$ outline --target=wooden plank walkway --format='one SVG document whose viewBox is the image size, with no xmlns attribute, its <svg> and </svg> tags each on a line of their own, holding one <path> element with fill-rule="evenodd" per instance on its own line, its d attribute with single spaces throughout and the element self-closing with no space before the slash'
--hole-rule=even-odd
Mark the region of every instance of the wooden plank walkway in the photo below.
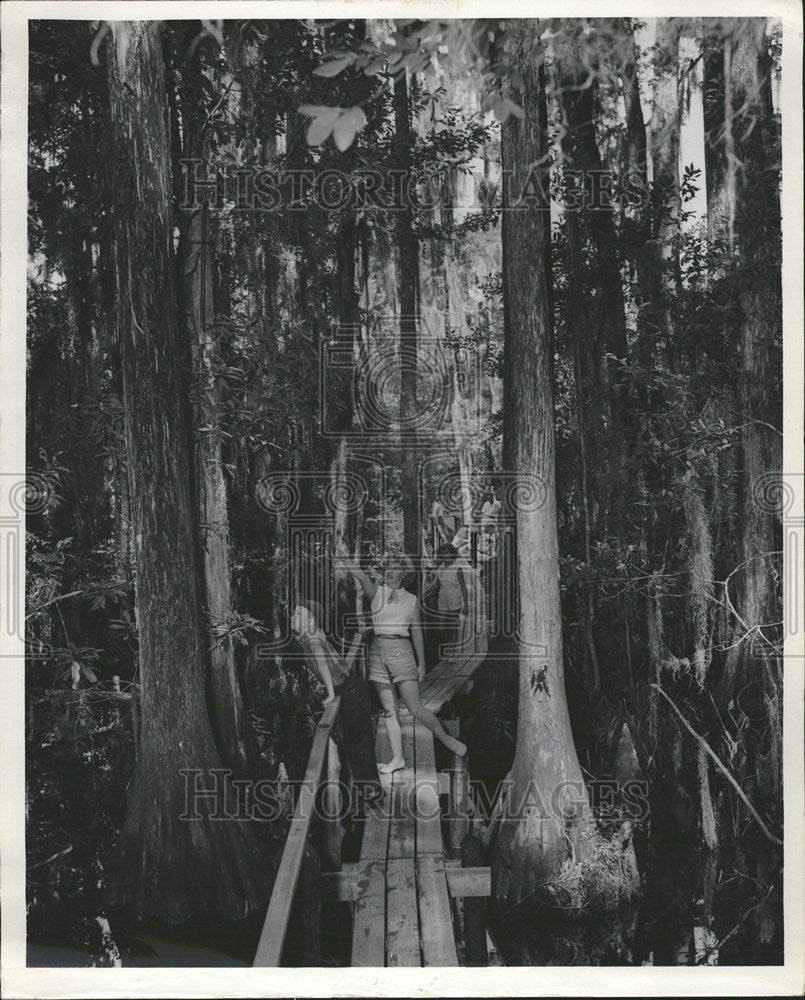
<svg viewBox="0 0 805 1000">
<path fill-rule="evenodd" d="M 437 714 L 444 704 L 459 693 L 486 656 L 487 650 L 487 638 L 484 634 L 465 637 L 463 651 L 452 664 L 444 658 L 428 675 L 420 688 L 421 703 Z"/>
<path fill-rule="evenodd" d="M 439 804 L 439 782 L 432 734 L 401 707 L 401 723 L 405 768 L 381 779 L 387 794 L 367 815 L 359 863 L 351 893 L 353 904 L 352 966 L 458 966 L 458 959 L 452 917 L 450 887 L 445 865 Z M 486 639 L 479 639 L 472 652 L 459 656 L 453 664 L 442 660 L 421 686 L 422 703 L 436 712 L 461 690 L 482 661 L 486 650 Z M 382 717 L 377 726 L 376 751 L 378 762 L 390 759 L 391 753 Z"/>
</svg>

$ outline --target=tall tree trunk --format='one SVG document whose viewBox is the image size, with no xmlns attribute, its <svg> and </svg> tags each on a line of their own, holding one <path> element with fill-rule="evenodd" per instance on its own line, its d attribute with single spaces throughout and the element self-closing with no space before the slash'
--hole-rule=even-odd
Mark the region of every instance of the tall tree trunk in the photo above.
<svg viewBox="0 0 805 1000">
<path fill-rule="evenodd" d="M 625 436 L 626 408 L 617 395 L 615 366 L 609 355 L 625 359 L 627 352 L 625 308 L 619 266 L 618 247 L 612 210 L 597 193 L 596 182 L 604 173 L 596 137 L 594 119 L 597 88 L 595 80 L 590 80 L 589 39 L 573 36 L 573 26 L 569 24 L 558 52 L 556 76 L 561 96 L 563 117 L 562 146 L 567 203 L 564 215 L 568 249 L 568 316 L 575 345 L 575 361 L 581 452 L 580 472 L 584 509 L 585 554 L 589 566 L 591 538 L 599 539 L 601 530 L 612 530 L 617 521 L 611 515 L 613 506 L 619 511 L 618 486 L 611 474 L 612 468 L 622 468 L 627 454 Z M 586 613 L 587 646 L 592 685 L 597 688 L 600 681 L 593 629 L 593 594 L 588 587 Z"/>
<path fill-rule="evenodd" d="M 242 821 L 214 822 L 209 819 L 217 804 L 206 797 L 196 803 L 198 819 L 181 819 L 187 808 L 185 770 L 198 771 L 201 785 L 210 785 L 210 770 L 221 766 L 205 702 L 190 488 L 191 461 L 180 374 L 181 341 L 178 335 L 172 244 L 171 181 L 164 72 L 159 21 L 116 22 L 107 56 L 112 121 L 117 285 L 117 329 L 123 370 L 125 427 L 135 553 L 142 715 L 141 744 L 120 841 L 118 863 L 112 898 L 117 911 L 138 922 L 159 926 L 241 921 L 247 911 L 265 903 L 263 867 L 251 830 Z"/>
<path fill-rule="evenodd" d="M 771 61 L 767 47 L 764 17 L 739 21 L 732 39 L 727 94 L 732 97 L 730 133 L 735 145 L 735 165 L 740 164 L 735 181 L 735 237 L 740 265 L 741 371 L 738 388 L 743 470 L 743 578 L 741 614 L 748 627 L 762 629 L 752 641 L 742 642 L 738 683 L 748 683 L 762 666 L 763 703 L 766 710 L 747 762 L 750 789 L 754 786 L 760 796 L 770 789 L 776 817 L 782 823 L 782 811 L 778 812 L 782 786 L 782 658 L 782 628 L 771 624 L 782 620 L 782 608 L 774 580 L 782 575 L 778 552 L 782 549 L 781 512 L 769 501 L 768 479 L 782 475 L 782 324 L 780 182 L 781 158 L 779 133 L 773 110 L 771 83 Z M 765 899 L 753 917 L 755 936 L 764 944 L 769 944 L 782 916 L 772 899 Z M 767 883 L 780 868 L 781 854 L 759 837 L 754 859 L 755 876 Z"/>
<path fill-rule="evenodd" d="M 196 518 L 204 606 L 209 617 L 206 625 L 225 624 L 231 616 L 232 604 L 229 549 L 230 539 L 226 483 L 223 472 L 219 392 L 214 376 L 216 348 L 213 326 L 214 320 L 213 243 L 211 219 L 207 203 L 186 209 L 180 256 L 186 326 L 194 372 L 193 411 L 194 477 Z M 246 717 L 237 679 L 233 643 L 228 634 L 218 638 L 209 632 L 204 648 L 207 660 L 214 735 L 222 761 L 241 777 L 249 774 L 249 761 Z M 186 158 L 207 160 L 210 144 L 202 137 L 197 94 L 201 89 L 201 72 L 195 62 L 187 69 L 185 81 L 190 90 L 184 103 L 182 119 Z"/>
<path fill-rule="evenodd" d="M 651 128 L 654 204 L 654 224 L 653 237 L 660 274 L 661 328 L 663 336 L 665 357 L 670 358 L 674 350 L 674 299 L 679 287 L 679 225 L 681 210 L 681 194 L 679 174 L 680 136 L 681 116 L 679 94 L 679 45 L 681 22 L 675 18 L 659 18 L 657 24 L 654 65 L 655 73 L 654 97 Z"/>
<path fill-rule="evenodd" d="M 774 595 L 770 556 L 780 549 L 779 514 L 765 499 L 764 478 L 782 472 L 782 399 L 778 387 L 781 369 L 782 313 L 780 271 L 781 247 L 779 180 L 780 154 L 771 96 L 771 77 L 763 19 L 747 19 L 734 23 L 728 40 L 730 77 L 726 88 L 733 98 L 727 110 L 735 145 L 734 177 L 726 182 L 735 186 L 735 236 L 739 262 L 740 370 L 738 396 L 743 464 L 743 589 L 740 613 L 749 628 L 780 620 L 780 612 Z M 743 658 L 761 657 L 767 660 L 772 648 L 759 635 L 753 643 L 744 643 Z"/>
<path fill-rule="evenodd" d="M 775 480 L 782 473 L 782 335 L 780 161 L 779 134 L 772 103 L 771 70 L 763 17 L 722 21 L 709 65 L 705 65 L 705 83 L 716 96 L 708 110 L 705 93 L 706 130 L 724 141 L 709 153 L 714 162 L 708 172 L 708 212 L 713 207 L 714 238 L 726 239 L 737 254 L 737 273 L 724 276 L 736 282 L 740 364 L 737 392 L 738 417 L 741 428 L 741 514 L 740 573 L 736 573 L 733 601 L 741 618 L 733 624 L 734 635 L 719 684 L 720 701 L 726 705 L 738 690 L 754 691 L 763 710 L 752 720 L 744 742 L 748 749 L 742 785 L 756 803 L 765 799 L 778 822 L 782 778 L 779 748 L 782 742 L 782 667 L 779 651 L 782 642 L 779 592 L 780 511 L 774 506 Z M 746 855 L 760 881 L 772 881 L 770 873 L 779 869 L 780 855 L 762 838 L 744 840 Z M 779 917 L 773 899 L 766 899 L 752 916 L 754 935 L 768 945 Z M 722 76 L 717 75 L 720 52 Z"/>
<path fill-rule="evenodd" d="M 216 347 L 211 325 L 213 321 L 212 245 L 208 207 L 204 204 L 193 211 L 186 233 L 182 256 L 182 267 L 190 333 L 193 338 L 197 390 L 194 401 L 196 511 L 203 576 L 203 597 L 210 624 L 227 622 L 232 612 L 229 549 L 229 522 L 226 485 L 223 473 L 219 413 L 219 393 L 213 372 Z M 233 644 L 228 636 L 217 639 L 209 635 L 209 675 L 215 737 L 223 763 L 241 775 L 248 774 L 248 760 L 245 715 L 237 680 Z"/>
<path fill-rule="evenodd" d="M 566 41 L 561 47 L 557 64 L 557 74 L 564 114 L 562 145 L 568 203 L 565 213 L 565 225 L 571 260 L 569 299 L 574 318 L 573 327 L 581 369 L 578 373 L 587 398 L 589 446 L 596 456 L 595 493 L 599 516 L 605 519 L 609 511 L 610 469 L 621 465 L 624 455 L 624 408 L 617 397 L 615 368 L 608 354 L 624 359 L 627 354 L 625 307 L 618 258 L 618 247 L 612 211 L 596 194 L 596 179 L 603 175 L 603 167 L 596 139 L 594 120 L 596 84 L 588 81 L 589 74 L 579 42 Z"/>
<path fill-rule="evenodd" d="M 614 26 L 618 43 L 615 50 L 621 54 L 617 67 L 620 74 L 625 110 L 626 124 L 620 170 L 632 193 L 632 204 L 628 214 L 629 222 L 624 228 L 624 248 L 631 253 L 631 263 L 634 270 L 640 332 L 649 329 L 655 332 L 659 327 L 654 300 L 649 191 L 647 135 L 640 94 L 637 49 L 632 26 L 628 19 L 617 19 Z M 637 340 L 637 352 L 643 364 L 651 361 L 648 339 L 644 334 Z"/>
<path fill-rule="evenodd" d="M 571 847 L 577 861 L 591 856 L 596 830 L 572 737 L 564 686 L 556 499 L 551 316 L 549 312 L 545 252 L 548 211 L 532 204 L 517 203 L 524 188 L 534 191 L 533 169 L 539 165 L 542 205 L 547 205 L 547 138 L 540 124 L 540 105 L 546 98 L 539 81 L 537 42 L 528 36 L 537 29 L 533 21 L 522 21 L 514 60 L 523 85 L 511 95 L 525 110 L 524 121 L 512 116 L 502 125 L 502 163 L 505 181 L 502 222 L 504 319 L 504 470 L 520 477 L 540 477 L 546 498 L 543 504 L 520 505 L 516 511 L 520 674 L 516 755 L 512 770 L 513 783 L 494 856 L 496 900 L 512 906 L 558 875 Z M 557 810 L 557 794 L 571 789 L 574 815 Z"/>
<path fill-rule="evenodd" d="M 360 313 L 358 292 L 356 282 L 356 262 L 358 250 L 358 227 L 354 210 L 350 205 L 341 211 L 336 258 L 336 299 L 338 314 L 338 346 L 357 365 Z M 360 514 L 350 513 L 348 476 L 350 463 L 349 434 L 356 430 L 356 417 L 354 391 L 354 378 L 332 380 L 332 388 L 339 394 L 338 405 L 342 408 L 338 425 L 341 431 L 331 461 L 331 478 L 336 489 L 335 532 L 337 538 L 355 537 Z M 353 614 L 355 584 L 346 572 L 337 574 L 336 583 L 338 633 L 343 636 L 346 622 L 344 616 Z M 372 79 L 359 72 L 352 81 L 351 89 L 356 103 L 368 100 L 372 92 Z M 342 154 L 344 172 L 355 171 L 359 166 L 359 155 L 354 144 Z M 361 40 L 366 40 L 366 20 L 360 20 L 355 22 L 355 37 Z"/>
<path fill-rule="evenodd" d="M 406 443 L 402 445 L 401 460 L 401 481 L 404 548 L 413 557 L 420 549 L 418 488 L 417 435 L 417 363 L 418 341 L 417 317 L 418 295 L 418 242 L 413 229 L 413 209 L 409 200 L 409 180 L 411 176 L 411 160 L 410 153 L 412 141 L 408 84 L 405 73 L 394 82 L 393 102 L 395 126 L 395 168 L 401 172 L 403 207 L 398 210 L 397 219 L 399 311 L 400 319 L 400 418 Z"/>
<path fill-rule="evenodd" d="M 707 206 L 707 228 L 708 240 L 712 247 L 718 240 L 726 239 L 731 243 L 732 220 L 734 209 L 730 180 L 734 183 L 734 170 L 730 169 L 727 153 L 727 128 L 725 110 L 727 99 L 726 90 L 730 73 L 729 62 L 731 54 L 731 47 L 726 45 L 718 23 L 710 27 L 706 21 L 703 45 L 703 103 L 705 170 Z"/>
<path fill-rule="evenodd" d="M 338 312 L 338 346 L 344 353 L 354 359 L 359 318 L 359 302 L 356 284 L 356 263 L 357 241 L 355 220 L 347 209 L 341 222 L 337 253 L 337 282 L 336 297 Z M 349 454 L 347 434 L 354 430 L 354 403 L 352 378 L 343 379 L 333 379 L 327 388 L 339 398 L 333 402 L 341 409 L 337 425 L 342 434 L 337 440 L 331 463 L 331 474 L 335 485 L 345 491 L 349 460 Z M 338 504 L 335 513 L 335 529 L 337 537 L 345 537 L 349 530 L 348 503 Z"/>
</svg>

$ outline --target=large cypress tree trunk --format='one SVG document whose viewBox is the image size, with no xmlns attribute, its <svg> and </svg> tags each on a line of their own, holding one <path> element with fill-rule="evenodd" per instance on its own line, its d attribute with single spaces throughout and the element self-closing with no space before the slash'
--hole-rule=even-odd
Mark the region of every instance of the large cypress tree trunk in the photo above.
<svg viewBox="0 0 805 1000">
<path fill-rule="evenodd" d="M 119 847 L 119 858 L 112 900 L 117 910 L 135 921 L 158 926 L 237 920 L 264 901 L 260 859 L 250 830 L 240 821 L 210 822 L 215 803 L 206 798 L 197 803 L 199 819 L 180 818 L 187 808 L 184 769 L 201 770 L 201 784 L 211 783 L 210 769 L 221 767 L 205 702 L 190 485 L 191 462 L 179 367 L 182 355 L 177 325 L 172 245 L 171 182 L 164 74 L 159 22 L 117 22 L 107 54 L 113 132 L 117 290 L 117 329 L 123 371 L 125 426 L 134 540 L 142 716 L 141 743 Z"/>
<path fill-rule="evenodd" d="M 679 175 L 680 135 L 679 66 L 679 41 L 681 24 L 677 18 L 659 18 L 658 22 L 654 64 L 655 72 L 654 99 L 651 123 L 654 205 L 654 228 L 653 233 L 660 275 L 661 327 L 665 357 L 672 357 L 674 349 L 674 298 L 679 286 L 679 224 L 681 209 L 681 193 Z"/>
<path fill-rule="evenodd" d="M 703 108 L 708 240 L 712 246 L 720 239 L 731 238 L 732 223 L 731 214 L 730 172 L 728 168 L 727 147 L 727 128 L 725 114 L 727 78 L 729 70 L 730 47 L 726 46 L 719 26 L 714 26 L 705 36 L 703 43 Z"/>
<path fill-rule="evenodd" d="M 565 25 L 566 35 L 557 51 L 557 77 L 563 112 L 562 148 L 567 200 L 564 214 L 568 251 L 568 318 L 575 347 L 574 357 L 579 418 L 581 490 L 584 508 L 584 540 L 586 559 L 590 564 L 591 542 L 618 522 L 611 516 L 618 508 L 618 487 L 611 474 L 612 468 L 622 468 L 627 452 L 625 437 L 625 409 L 617 395 L 615 370 L 610 355 L 625 359 L 627 352 L 625 309 L 619 266 L 617 241 L 611 207 L 601 202 L 594 183 L 604 173 L 596 139 L 594 117 L 597 86 L 589 81 L 589 41 L 573 35 L 574 25 Z M 585 612 L 590 682 L 596 689 L 600 682 L 598 661 L 593 632 L 593 593 L 589 585 Z"/>
<path fill-rule="evenodd" d="M 591 280 L 595 287 L 596 306 L 591 318 L 596 329 L 593 334 L 602 350 L 624 358 L 627 350 L 625 308 L 617 252 L 618 248 L 611 205 L 595 193 L 595 179 L 603 174 L 603 166 L 596 138 L 594 121 L 597 89 L 595 79 L 588 83 L 591 68 L 585 64 L 581 40 L 573 39 L 565 42 L 559 47 L 558 74 L 565 117 L 565 131 L 562 138 L 562 146 L 566 167 L 579 173 L 584 197 L 578 210 L 565 213 L 589 240 L 595 256 Z M 611 392 L 611 379 L 608 375 L 607 360 L 601 354 L 598 377 Z M 579 190 L 576 181 L 568 184 L 568 196 Z"/>
<path fill-rule="evenodd" d="M 408 441 L 402 446 L 401 461 L 401 481 L 404 548 L 409 554 L 414 555 L 419 551 L 420 544 L 418 510 L 418 471 L 416 441 L 417 419 L 417 361 L 418 341 L 417 318 L 418 294 L 418 242 L 413 229 L 413 209 L 409 200 L 411 165 L 410 151 L 412 141 L 408 87 L 406 76 L 403 72 L 394 83 L 393 102 L 395 126 L 394 152 L 396 169 L 401 172 L 401 192 L 404 206 L 398 210 L 397 221 L 399 309 L 400 313 L 400 415 L 403 432 Z"/>
<path fill-rule="evenodd" d="M 219 392 L 214 373 L 215 359 L 212 220 L 206 203 L 199 203 L 185 210 L 180 256 L 186 328 L 189 340 L 188 353 L 193 360 L 193 458 L 196 518 L 204 607 L 208 616 L 205 623 L 209 627 L 226 623 L 232 610 L 229 550 L 230 538 L 226 483 L 223 474 Z M 214 734 L 222 762 L 240 776 L 248 775 L 247 722 L 237 679 L 233 643 L 227 635 L 217 636 L 208 631 L 205 643 Z M 186 71 L 185 84 L 188 90 L 182 111 L 185 158 L 206 161 L 209 156 L 209 143 L 203 138 L 198 102 L 202 76 L 196 58 Z"/>
<path fill-rule="evenodd" d="M 771 566 L 765 556 L 780 549 L 777 514 L 763 499 L 762 477 L 782 471 L 782 396 L 779 390 L 782 367 L 781 236 L 779 187 L 780 153 L 772 106 L 770 61 L 766 50 L 765 19 L 745 19 L 732 44 L 731 71 L 732 108 L 737 112 L 733 125 L 736 156 L 743 169 L 737 172 L 735 231 L 740 264 L 741 372 L 739 387 L 744 479 L 744 556 L 747 566 L 743 616 L 750 625 L 778 621 L 780 616 L 773 597 Z M 762 641 L 755 648 L 764 651 Z"/>
<path fill-rule="evenodd" d="M 733 19 L 725 24 L 724 55 L 725 129 L 735 152 L 723 168 L 725 186 L 735 192 L 727 206 L 733 210 L 726 226 L 734 232 L 738 271 L 736 278 L 739 333 L 740 375 L 737 387 L 737 405 L 741 425 L 742 485 L 742 571 L 739 575 L 739 622 L 735 624 L 738 639 L 748 628 L 780 620 L 774 592 L 771 555 L 780 549 L 779 514 L 768 500 L 767 477 L 780 474 L 782 463 L 782 400 L 780 391 L 782 318 L 780 270 L 781 242 L 779 183 L 780 159 L 779 138 L 773 114 L 769 60 L 765 42 L 764 19 Z M 727 692 L 743 677 L 735 675 L 744 666 L 746 681 L 756 678 L 757 657 L 767 661 L 772 648 L 759 634 L 750 642 L 734 643 L 728 656 L 724 687 Z"/>
<path fill-rule="evenodd" d="M 341 433 L 335 442 L 335 448 L 330 463 L 330 475 L 335 505 L 333 512 L 335 539 L 344 539 L 355 534 L 356 515 L 350 516 L 350 488 L 348 478 L 350 454 L 347 434 L 354 430 L 355 411 L 352 379 L 341 378 L 328 380 L 328 390 L 335 398 L 333 402 L 341 408 L 338 420 L 338 427 Z M 337 274 L 338 342 L 340 349 L 354 359 L 359 316 L 359 306 L 356 285 L 356 253 L 357 245 L 355 219 L 346 208 L 342 219 L 336 259 Z M 336 576 L 336 628 L 339 635 L 344 635 L 346 616 L 354 613 L 355 588 L 349 574 L 339 571 Z"/>
<path fill-rule="evenodd" d="M 580 862 L 592 855 L 597 834 L 572 737 L 564 684 L 556 501 L 551 318 L 548 303 L 545 226 L 549 225 L 549 213 L 537 205 L 515 204 L 525 185 L 534 190 L 532 169 L 545 161 L 546 135 L 540 124 L 540 105 L 546 98 L 540 84 L 536 43 L 527 36 L 535 31 L 534 22 L 524 20 L 514 59 L 523 83 L 511 96 L 525 109 L 524 121 L 512 116 L 502 125 L 502 156 L 505 184 L 502 224 L 505 351 L 504 358 L 504 469 L 521 477 L 540 476 L 546 502 L 518 505 L 516 516 L 519 605 L 519 699 L 516 755 L 512 770 L 513 783 L 494 855 L 494 895 L 503 908 L 516 903 L 557 876 L 570 853 Z M 570 793 L 572 808 L 563 811 L 559 800 Z M 545 168 L 539 181 L 547 205 Z"/>
<path fill-rule="evenodd" d="M 203 578 L 203 603 L 208 614 L 207 625 L 226 622 L 232 610 L 229 555 L 229 522 L 226 487 L 222 466 L 219 408 L 219 393 L 213 372 L 216 346 L 211 326 L 213 320 L 212 245 L 207 205 L 199 205 L 192 213 L 184 238 L 182 265 L 186 305 L 195 365 L 194 421 L 196 513 Z M 218 637 L 208 634 L 209 675 L 215 735 L 222 761 L 242 776 L 249 772 L 244 709 L 237 681 L 233 645 L 228 636 Z"/>
<path fill-rule="evenodd" d="M 647 131 L 642 109 L 638 71 L 638 55 L 631 23 L 623 19 L 617 19 L 614 24 L 616 43 L 614 47 L 619 56 L 617 68 L 620 73 L 626 118 L 622 157 L 620 167 L 624 180 L 632 192 L 632 203 L 623 224 L 624 234 L 623 244 L 625 252 L 629 254 L 636 281 L 636 296 L 640 327 L 656 331 L 659 327 L 654 299 L 654 270 L 652 258 L 648 171 Z M 637 352 L 643 364 L 651 361 L 648 339 L 644 334 L 637 342 Z"/>
<path fill-rule="evenodd" d="M 768 480 L 782 471 L 782 396 L 779 390 L 782 358 L 781 234 L 779 184 L 780 158 L 779 138 L 773 114 L 770 71 L 763 18 L 732 22 L 727 90 L 732 100 L 727 107 L 737 162 L 742 165 L 726 183 L 735 187 L 734 230 L 739 269 L 738 295 L 741 369 L 738 385 L 738 408 L 741 425 L 742 483 L 742 545 L 743 569 L 740 578 L 739 632 L 780 621 L 781 614 L 774 586 L 773 555 L 781 549 L 779 513 L 769 501 Z M 780 630 L 769 626 L 751 640 L 736 646 L 728 661 L 728 676 L 740 684 L 756 679 L 758 664 L 762 662 L 765 693 L 772 708 L 778 710 L 781 693 L 780 663 L 771 644 L 780 640 Z M 779 784 L 782 775 L 775 774 L 772 781 Z"/>
<path fill-rule="evenodd" d="M 781 290 L 780 147 L 771 94 L 771 65 L 763 17 L 727 20 L 724 29 L 725 186 L 730 193 L 726 203 L 728 238 L 733 235 L 737 261 L 736 273 L 740 371 L 737 387 L 738 418 L 741 428 L 741 561 L 732 583 L 733 601 L 737 610 L 733 638 L 719 686 L 721 704 L 726 704 L 740 691 L 744 699 L 754 697 L 758 710 L 743 739 L 748 751 L 744 774 L 737 776 L 750 798 L 782 823 L 782 687 L 781 622 L 779 552 L 782 545 L 776 483 L 782 471 L 782 294 Z M 741 843 L 757 878 L 770 882 L 780 865 L 780 852 L 753 830 Z M 762 944 L 769 944 L 781 916 L 773 899 L 765 899 L 752 917 L 753 933 Z"/>
</svg>

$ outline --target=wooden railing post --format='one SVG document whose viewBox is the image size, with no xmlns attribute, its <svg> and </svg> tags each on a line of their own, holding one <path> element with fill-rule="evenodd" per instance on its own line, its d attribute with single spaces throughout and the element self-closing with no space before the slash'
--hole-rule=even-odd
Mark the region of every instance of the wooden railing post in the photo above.
<svg viewBox="0 0 805 1000">
<path fill-rule="evenodd" d="M 453 755 L 452 763 L 450 771 L 449 814 L 450 843 L 449 848 L 451 856 L 456 857 L 460 856 L 462 841 L 469 831 L 469 780 L 467 758 Z M 458 723 L 454 721 L 450 727 L 451 734 L 458 738 Z"/>
<path fill-rule="evenodd" d="M 288 921 L 287 943 L 284 956 L 286 965 L 308 967 L 320 966 L 322 955 L 322 914 L 321 863 L 316 852 L 309 843 L 305 849 L 301 865 L 299 878 L 294 897 L 293 905 Z"/>
<path fill-rule="evenodd" d="M 317 726 L 307 767 L 287 836 L 253 963 L 254 967 L 276 967 L 280 965 L 291 914 L 301 876 L 304 887 L 300 894 L 303 898 L 300 903 L 303 924 L 314 927 L 315 931 L 309 939 L 303 932 L 302 947 L 307 957 L 305 964 L 316 964 L 321 945 L 320 886 L 320 866 L 318 856 L 308 845 L 308 837 L 316 809 L 316 798 L 326 763 L 329 735 L 341 702 L 338 697 L 326 709 Z"/>
<path fill-rule="evenodd" d="M 486 935 L 486 899 L 482 897 L 464 897 L 463 905 L 464 966 L 486 966 L 488 962 Z M 474 868 L 483 866 L 484 858 L 484 849 L 481 839 L 469 833 L 463 840 L 461 846 L 461 863 L 463 868 Z"/>
</svg>

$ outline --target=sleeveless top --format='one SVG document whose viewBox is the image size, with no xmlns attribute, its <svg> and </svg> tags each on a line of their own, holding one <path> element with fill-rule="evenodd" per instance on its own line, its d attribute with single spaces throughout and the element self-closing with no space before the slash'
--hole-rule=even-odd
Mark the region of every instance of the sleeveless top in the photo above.
<svg viewBox="0 0 805 1000">
<path fill-rule="evenodd" d="M 350 673 L 350 668 L 344 659 L 335 652 L 322 631 L 318 631 L 300 636 L 300 641 L 307 658 L 323 657 L 327 663 L 330 672 L 334 687 L 341 685 Z M 310 663 L 311 668 L 315 670 L 315 664 Z"/>
<path fill-rule="evenodd" d="M 393 590 L 385 584 L 380 584 L 371 605 L 372 623 L 376 635 L 408 635 L 411 622 L 412 622 L 417 602 L 415 596 L 403 589 Z"/>
</svg>

